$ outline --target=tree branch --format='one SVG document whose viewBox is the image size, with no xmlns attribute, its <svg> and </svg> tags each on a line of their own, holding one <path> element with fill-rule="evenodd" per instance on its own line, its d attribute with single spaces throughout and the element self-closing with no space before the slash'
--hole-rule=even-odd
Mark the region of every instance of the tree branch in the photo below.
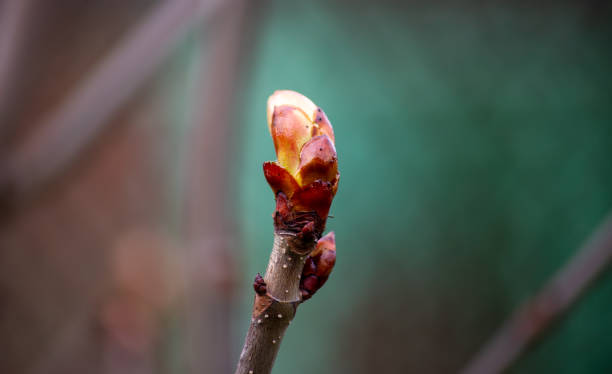
<svg viewBox="0 0 612 374">
<path fill-rule="evenodd" d="M 256 279 L 255 284 L 256 294 L 251 322 L 235 374 L 270 373 L 284 334 L 295 314 L 297 306 L 301 301 L 300 280 L 306 258 L 314 248 L 315 241 L 300 238 L 300 234 L 274 232 L 274 243 L 264 280 Z"/>
<path fill-rule="evenodd" d="M 309 99 L 294 91 L 281 90 L 272 94 L 267 102 L 268 128 L 274 141 L 278 162 L 264 162 L 263 167 L 264 175 L 276 197 L 276 209 L 274 215 L 274 244 L 264 279 L 258 274 L 253 285 L 256 293 L 251 322 L 235 374 L 266 374 L 270 373 L 285 331 L 294 317 L 298 305 L 309 298 L 321 288 L 328 278 L 334 266 L 336 257 L 335 238 L 333 231 L 321 238 L 332 201 L 338 188 L 339 175 L 333 130 L 325 113 Z"/>
<path fill-rule="evenodd" d="M 154 7 L 141 23 L 135 26 L 71 93 L 64 102 L 39 124 L 35 126 L 38 130 L 23 144 L 16 148 L 9 159 L 3 160 L 2 165 L 4 175 L 0 175 L 0 192 L 10 196 L 0 198 L 11 199 L 15 196 L 21 196 L 37 189 L 63 172 L 67 167 L 77 160 L 79 155 L 103 129 L 111 115 L 131 96 L 165 59 L 180 38 L 195 24 L 208 17 L 212 17 L 222 6 L 228 6 L 217 0 L 164 1 Z"/>
<path fill-rule="evenodd" d="M 569 309 L 587 289 L 601 273 L 608 269 L 612 261 L 612 213 L 606 219 L 577 252 L 575 256 L 549 280 L 535 296 L 524 301 L 504 323 L 461 372 L 463 374 L 478 374 L 499 373 L 505 371 L 518 359 L 528 346 Z"/>
</svg>

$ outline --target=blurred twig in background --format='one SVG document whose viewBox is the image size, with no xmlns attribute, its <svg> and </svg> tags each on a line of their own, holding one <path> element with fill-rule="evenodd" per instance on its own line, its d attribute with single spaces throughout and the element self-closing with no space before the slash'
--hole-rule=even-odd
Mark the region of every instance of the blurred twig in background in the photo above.
<svg viewBox="0 0 612 374">
<path fill-rule="evenodd" d="M 76 159 L 80 152 L 86 148 L 100 132 L 110 117 L 146 80 L 169 54 L 176 43 L 192 25 L 203 21 L 204 17 L 211 17 L 223 2 L 215 0 L 163 1 L 147 14 L 141 23 L 135 26 L 113 50 L 93 70 L 64 101 L 64 104 L 57 108 L 36 128 L 36 132 L 10 156 L 5 167 L 4 183 L 8 184 L 11 194 L 19 196 L 40 187 L 59 174 Z"/>
<path fill-rule="evenodd" d="M 554 275 L 550 281 L 534 296 L 523 303 L 502 326 L 473 359 L 461 373 L 465 374 L 483 374 L 500 373 L 509 368 L 520 356 L 529 345 L 544 332 L 558 318 L 572 306 L 598 276 L 609 266 L 612 259 L 612 213 L 607 218 L 592 235 L 584 245 L 568 263 Z"/>
<path fill-rule="evenodd" d="M 121 1 L 104 5 L 65 2 L 51 12 L 46 7 L 33 7 L 58 40 L 46 50 L 35 49 L 39 55 L 60 61 L 58 70 L 69 72 L 54 81 L 77 80 L 64 96 L 54 83 L 46 88 L 49 95 L 61 96 L 61 104 L 48 107 L 19 98 L 23 104 L 12 113 L 19 125 L 26 124 L 25 136 L 2 138 L 10 147 L 2 161 L 0 179 L 3 202 L 10 204 L 14 211 L 2 210 L 0 246 L 8 249 L 0 252 L 0 298 L 12 306 L 0 311 L 0 329 L 6 332 L 2 341 L 10 358 L 0 365 L 0 371 L 37 373 L 74 372 L 147 372 L 182 369 L 192 372 L 223 372 L 232 365 L 229 327 L 234 267 L 230 246 L 234 243 L 231 210 L 224 201 L 229 189 L 227 165 L 231 151 L 231 106 L 243 53 L 250 50 L 242 44 L 247 19 L 244 1 L 191 0 L 187 1 L 143 2 L 128 9 Z M 161 66 L 185 39 L 197 39 L 201 44 L 197 64 L 201 69 L 189 101 L 189 130 L 175 152 L 186 152 L 185 165 L 159 165 L 159 144 L 166 144 L 165 131 L 177 131 L 175 124 L 162 121 L 155 105 L 162 90 L 152 84 Z M 104 40 L 112 31 L 105 26 L 122 24 L 114 19 L 120 11 L 126 23 L 146 9 L 140 22 L 130 26 L 102 57 L 94 58 L 95 66 L 82 76 L 75 74 L 73 62 L 62 64 L 61 56 L 91 55 L 97 36 Z M 183 167 L 186 171 L 178 196 L 185 222 L 168 235 L 167 179 L 175 176 L 172 170 Z M 75 23 L 89 16 L 95 23 L 81 32 L 87 36 L 71 44 L 62 39 L 58 29 L 74 33 Z M 189 347 L 181 346 L 180 358 L 167 358 L 176 347 L 163 347 L 171 338 L 162 335 L 187 336 Z M 179 305 L 184 285 L 188 294 L 183 325 L 171 325 L 169 333 L 165 321 L 182 313 Z M 24 113 L 49 113 L 30 124 Z M 42 74 L 53 75 L 54 70 L 45 64 L 36 64 Z M 86 159 L 88 166 L 75 173 L 66 173 Z M 27 58 L 41 42 L 26 45 Z M 11 55 L 5 60 L 8 72 L 16 58 Z M 112 137 L 99 136 L 109 128 L 114 129 Z M 45 187 L 53 182 L 60 187 L 51 191 Z M 71 298 L 69 303 L 60 301 L 58 294 Z M 20 79 L 21 90 L 32 89 Z M 42 190 L 49 199 L 37 199 Z M 184 277 L 187 284 L 172 284 Z M 18 125 L 3 122 L 12 130 Z M 156 88 L 143 93 L 142 87 Z"/>
<path fill-rule="evenodd" d="M 198 373 L 229 373 L 233 364 L 231 324 L 236 266 L 233 235 L 236 226 L 231 214 L 230 162 L 233 154 L 232 129 L 230 125 L 236 113 L 233 109 L 240 75 L 240 60 L 248 49 L 243 40 L 247 30 L 248 23 L 254 20 L 247 15 L 246 1 L 234 1 L 234 7 L 220 13 L 208 26 L 213 31 L 209 34 L 199 33 L 198 40 L 201 44 L 199 59 L 205 63 L 200 63 L 190 100 L 192 124 L 184 137 L 187 147 L 185 165 L 187 169 L 183 206 L 185 214 L 184 236 L 187 240 L 188 252 L 186 256 L 190 283 L 188 287 L 188 306 L 185 327 L 189 372 Z"/>
<path fill-rule="evenodd" d="M 15 96 L 12 94 L 18 77 L 18 68 L 22 54 L 22 50 L 24 39 L 29 20 L 29 13 L 32 1 L 30 0 L 7 0 L 0 4 L 0 138 L 4 133 L 6 126 L 3 118 L 14 100 Z"/>
</svg>

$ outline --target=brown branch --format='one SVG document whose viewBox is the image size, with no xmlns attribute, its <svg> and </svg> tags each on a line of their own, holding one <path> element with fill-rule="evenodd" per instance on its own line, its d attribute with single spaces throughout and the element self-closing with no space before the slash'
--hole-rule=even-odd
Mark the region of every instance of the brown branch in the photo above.
<svg viewBox="0 0 612 374">
<path fill-rule="evenodd" d="M 309 253 L 314 249 L 315 241 L 311 239 L 304 239 L 298 234 L 277 232 L 274 236 L 274 244 L 263 283 L 255 281 L 256 294 L 251 322 L 235 374 L 263 374 L 270 373 L 286 329 L 295 315 L 297 306 L 301 301 L 299 285 L 301 276 L 305 261 Z"/>
<path fill-rule="evenodd" d="M 274 230 L 274 244 L 264 279 L 258 275 L 253 285 L 256 294 L 249 328 L 235 374 L 266 374 L 271 372 L 278 349 L 288 326 L 295 315 L 297 307 L 302 301 L 302 293 L 300 289 L 300 281 L 308 255 L 315 249 L 316 239 L 320 237 L 321 231 L 315 228 L 316 215 L 290 213 L 285 194 L 279 193 L 276 200 L 276 208 Z"/>
<path fill-rule="evenodd" d="M 6 0 L 4 4 L 0 4 L 0 92 L 4 93 L 0 98 L 0 138 L 4 141 L 3 137 L 6 132 L 6 113 L 9 112 L 15 100 L 15 95 L 9 93 L 14 92 L 22 59 L 26 32 L 31 22 L 32 0 Z"/>
<path fill-rule="evenodd" d="M 256 277 L 254 287 L 256 293 L 251 322 L 235 374 L 270 374 L 285 330 L 294 316 L 298 304 L 312 296 L 327 280 L 334 266 L 336 258 L 335 238 L 333 232 L 321 237 L 332 201 L 337 189 L 339 177 L 333 130 L 324 112 L 309 99 L 294 91 L 278 90 L 269 97 L 267 106 L 268 126 L 273 139 L 279 162 L 264 162 L 263 169 L 265 178 L 276 195 L 276 208 L 274 216 L 274 244 L 265 277 Z"/>
<path fill-rule="evenodd" d="M 579 297 L 610 264 L 612 260 L 612 215 L 610 215 L 599 227 L 571 260 L 561 269 L 552 278 L 535 296 L 524 302 L 502 326 L 490 340 L 478 353 L 462 372 L 464 374 L 481 374 L 500 373 L 507 369 L 520 357 L 521 353 L 576 301 Z"/>
</svg>

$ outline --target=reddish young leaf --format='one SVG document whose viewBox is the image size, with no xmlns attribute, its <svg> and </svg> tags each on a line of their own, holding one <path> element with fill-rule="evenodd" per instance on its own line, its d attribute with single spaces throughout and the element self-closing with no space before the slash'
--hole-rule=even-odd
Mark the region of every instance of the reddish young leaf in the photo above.
<svg viewBox="0 0 612 374">
<path fill-rule="evenodd" d="M 304 212 L 311 211 L 315 211 L 320 218 L 324 221 L 326 220 L 331 204 L 334 195 L 333 192 L 331 183 L 318 180 L 303 187 L 294 193 L 291 199 L 295 211 L 300 211 Z"/>
<path fill-rule="evenodd" d="M 265 162 L 263 165 L 264 175 L 268 183 L 274 192 L 276 194 L 281 191 L 290 198 L 300 187 L 298 183 L 292 175 L 285 169 L 276 163 L 274 162 Z"/>
<path fill-rule="evenodd" d="M 317 108 L 316 112 L 314 114 L 314 125 L 312 135 L 314 136 L 323 135 L 327 135 L 335 145 L 335 139 L 333 129 L 330 122 L 327 117 L 325 113 L 321 108 Z"/>
<path fill-rule="evenodd" d="M 325 135 L 320 135 L 309 140 L 302 148 L 300 155 L 300 162 L 296 178 L 299 184 L 303 186 L 310 184 L 317 180 L 328 182 L 333 182 L 338 172 L 337 159 L 336 151 L 334 145 L 329 137 Z"/>
</svg>

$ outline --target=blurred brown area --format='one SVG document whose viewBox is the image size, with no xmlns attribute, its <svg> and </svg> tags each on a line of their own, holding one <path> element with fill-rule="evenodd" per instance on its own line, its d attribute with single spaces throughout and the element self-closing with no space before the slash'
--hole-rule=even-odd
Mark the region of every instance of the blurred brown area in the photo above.
<svg viewBox="0 0 612 374">
<path fill-rule="evenodd" d="M 225 202 L 228 178 L 225 166 L 231 149 L 228 109 L 236 79 L 242 31 L 246 26 L 242 2 L 159 2 L 150 0 L 85 2 L 70 0 L 47 2 L 10 0 L 0 3 L 0 29 L 21 35 L 18 40 L 5 38 L 0 48 L 10 48 L 11 58 L 0 59 L 4 75 L 0 82 L 1 206 L 0 221 L 0 349 L 3 353 L 0 366 L 1 373 L 148 373 L 161 371 L 222 372 L 230 366 L 229 321 L 226 313 L 232 302 L 234 270 L 231 206 Z M 118 82 L 138 89 L 116 108 L 104 103 L 112 97 L 99 97 L 100 108 L 76 108 L 92 115 L 67 132 L 87 132 L 74 138 L 82 142 L 60 167 L 33 180 L 37 185 L 20 183 L 20 176 L 30 177 L 46 159 L 21 157 L 34 165 L 14 173 L 14 155 L 44 148 L 49 161 L 63 151 L 61 142 L 50 143 L 54 114 L 75 109 L 68 103 L 77 88 L 97 73 L 104 77 L 104 62 L 139 25 L 172 31 L 174 38 L 154 40 L 152 51 L 163 63 L 134 60 L 153 73 Z M 192 93 L 188 130 L 182 135 L 188 140 L 175 149 L 165 141 L 176 132 L 161 108 L 167 90 L 165 77 L 172 68 L 172 54 L 186 35 L 203 41 L 202 68 Z M 197 352 L 169 350 L 165 345 L 176 336 L 186 336 L 186 342 L 198 341 Z M 177 168 L 187 168 L 184 174 L 190 176 L 179 183 L 179 195 L 171 193 Z M 187 154 L 185 165 L 177 166 L 168 161 L 168 153 Z M 90 91 L 95 98 L 99 87 L 94 87 Z M 105 86 L 104 78 L 96 83 Z"/>
</svg>

